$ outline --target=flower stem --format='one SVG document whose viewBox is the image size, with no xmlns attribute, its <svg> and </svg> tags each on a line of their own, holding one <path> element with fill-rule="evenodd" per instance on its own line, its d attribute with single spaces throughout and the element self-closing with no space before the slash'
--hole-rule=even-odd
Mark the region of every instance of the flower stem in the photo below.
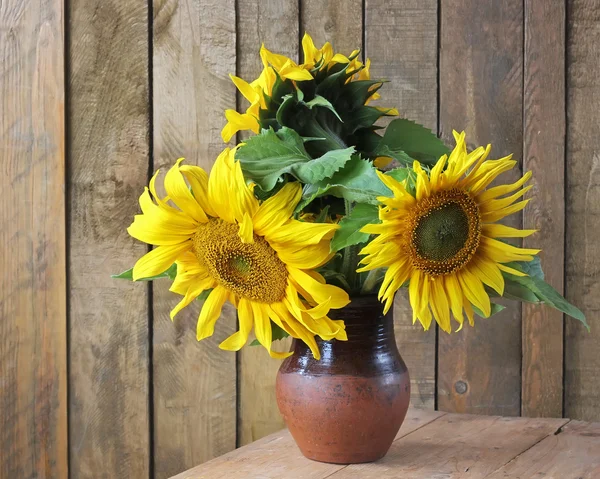
<svg viewBox="0 0 600 479">
<path fill-rule="evenodd" d="M 380 278 L 380 272 L 379 268 L 369 271 L 368 275 L 363 284 L 361 290 L 361 294 L 368 294 L 373 292 L 377 283 Z"/>
<path fill-rule="evenodd" d="M 356 272 L 358 260 L 358 245 L 351 245 L 344 248 L 343 253 L 342 272 L 345 277 L 350 288 L 349 294 L 358 289 L 361 286 L 356 284 L 358 276 Z M 346 217 L 350 216 L 352 209 L 352 205 L 350 201 L 344 199 Z"/>
</svg>

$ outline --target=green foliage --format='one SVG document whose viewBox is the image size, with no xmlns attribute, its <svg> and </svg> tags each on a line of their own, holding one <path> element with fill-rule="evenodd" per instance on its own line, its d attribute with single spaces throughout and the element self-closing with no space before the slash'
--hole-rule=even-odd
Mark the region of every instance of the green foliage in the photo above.
<svg viewBox="0 0 600 479">
<path fill-rule="evenodd" d="M 576 307 L 572 305 L 550 285 L 545 282 L 539 259 L 539 257 L 535 257 L 533 261 L 529 262 L 518 262 L 508 263 L 505 265 L 530 275 L 528 276 L 518 276 L 503 272 L 505 283 L 505 297 L 522 301 L 533 303 L 542 303 L 552 307 L 582 322 L 585 327 L 589 330 L 589 326 L 583 313 Z"/>
<path fill-rule="evenodd" d="M 285 338 L 289 336 L 289 334 L 279 326 L 275 323 L 271 321 L 270 324 L 271 324 L 272 334 L 272 340 L 280 340 Z M 256 339 L 250 343 L 250 346 L 259 346 L 260 342 Z"/>
<path fill-rule="evenodd" d="M 491 302 L 491 312 L 489 317 L 490 317 L 500 312 L 505 309 L 505 306 L 495 303 Z M 472 307 L 474 311 L 478 316 L 482 318 L 486 318 L 486 317 L 483 312 L 476 307 L 476 306 L 472 305 Z"/>
<path fill-rule="evenodd" d="M 379 156 L 388 156 L 393 158 L 403 164 L 407 164 L 409 158 L 413 158 L 418 160 L 425 165 L 433 166 L 441 156 L 451 153 L 449 148 L 430 130 L 421 125 L 407 119 L 395 119 L 389 124 L 381 141 L 376 151 Z"/>
<path fill-rule="evenodd" d="M 245 177 L 252 180 L 264 191 L 271 191 L 284 174 L 290 174 L 303 183 L 314 183 L 325 180 L 333 175 L 349 161 L 354 151 L 353 147 L 329 151 L 317 159 L 312 159 L 306 151 L 303 140 L 294 130 L 285 127 L 276 132 L 270 129 L 248 139 L 243 146 L 239 148 L 235 156 L 240 161 Z"/>
<path fill-rule="evenodd" d="M 325 98 L 317 94 L 311 101 L 305 103 L 307 108 L 312 109 L 315 107 L 323 107 L 327 109 L 333 113 L 340 121 L 342 121 L 332 104 Z"/>
<path fill-rule="evenodd" d="M 377 196 L 392 196 L 391 192 L 381 181 L 377 175 L 376 169 L 369 161 L 361 159 L 358 155 L 353 155 L 351 160 L 346 163 L 344 167 L 330 178 L 311 184 L 306 185 L 303 192 L 303 198 L 298 208 L 300 210 L 310 203 L 316 198 L 327 194 L 333 196 L 344 199 L 350 202 L 363 203 L 374 205 L 378 205 Z"/>
<path fill-rule="evenodd" d="M 306 146 L 309 155 L 313 158 L 319 157 L 331 150 L 347 148 L 353 146 L 358 147 L 357 138 L 364 137 L 376 130 L 375 122 L 383 116 L 388 115 L 392 110 L 382 111 L 364 104 L 381 86 L 383 82 L 371 80 L 347 81 L 363 68 L 352 71 L 349 64 L 338 63 L 322 70 L 313 69 L 314 81 L 291 82 L 277 77 L 271 96 L 266 98 L 266 108 L 259 111 L 259 122 L 262 128 L 277 131 L 285 127 L 294 130 L 302 138 L 321 139 Z M 364 157 L 368 157 L 368 152 L 356 149 Z"/>
<path fill-rule="evenodd" d="M 172 280 L 174 280 L 177 274 L 177 268 L 176 264 L 173 264 L 164 272 L 154 276 L 145 278 L 140 278 L 136 281 L 150 281 L 161 278 L 169 278 Z M 133 281 L 133 267 L 121 273 L 116 275 L 111 275 L 111 278 L 118 279 L 124 279 Z"/>
<path fill-rule="evenodd" d="M 362 227 L 370 223 L 374 223 L 378 222 L 378 209 L 376 205 L 362 204 L 357 204 L 352 210 L 349 216 L 344 217 L 339 223 L 340 227 L 336 232 L 331 242 L 331 252 L 338 251 L 348 246 L 364 243 L 368 241 L 370 234 L 359 231 Z"/>
</svg>

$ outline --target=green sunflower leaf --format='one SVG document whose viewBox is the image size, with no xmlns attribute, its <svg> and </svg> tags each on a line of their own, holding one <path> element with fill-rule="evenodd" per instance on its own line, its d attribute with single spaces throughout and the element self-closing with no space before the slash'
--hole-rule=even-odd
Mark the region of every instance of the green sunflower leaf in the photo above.
<svg viewBox="0 0 600 479">
<path fill-rule="evenodd" d="M 399 155 L 403 153 L 418 160 L 424 164 L 433 166 L 441 156 L 451 153 L 449 149 L 432 131 L 421 125 L 407 119 L 402 118 L 391 121 L 386 130 L 379 147 L 381 151 L 376 152 L 382 156 L 389 156 L 393 153 Z"/>
<path fill-rule="evenodd" d="M 402 165 L 406 167 L 413 167 L 414 159 L 402 150 L 393 150 L 387 145 L 380 143 L 375 151 L 377 156 L 389 157 L 397 161 Z"/>
<path fill-rule="evenodd" d="M 491 303 L 491 312 L 489 317 L 490 317 L 500 312 L 506 308 L 506 307 L 500 304 L 495 303 Z M 480 317 L 485 319 L 486 317 L 483 312 L 476 307 L 476 306 L 472 305 L 472 307 L 475 313 L 476 314 Z"/>
<path fill-rule="evenodd" d="M 161 278 L 169 278 L 172 280 L 174 280 L 177 274 L 177 267 L 175 263 L 165 271 L 157 275 L 145 278 L 140 278 L 136 281 L 150 281 Z M 115 275 L 111 275 L 111 278 L 118 279 L 124 279 L 133 281 L 133 267 L 121 273 Z"/>
<path fill-rule="evenodd" d="M 338 251 L 348 246 L 366 242 L 369 238 L 370 234 L 361 232 L 360 229 L 367 224 L 379 222 L 378 217 L 378 206 L 367 204 L 357 204 L 352 210 L 350 215 L 343 218 L 339 224 L 340 228 L 336 232 L 331 242 L 330 248 L 332 252 Z"/>
<path fill-rule="evenodd" d="M 359 129 L 372 127 L 378 119 L 384 116 L 389 116 L 389 112 L 391 108 L 382 111 L 377 108 L 369 106 L 361 106 L 351 112 L 346 122 L 347 126 L 346 127 L 349 133 L 351 134 L 355 133 Z"/>
<path fill-rule="evenodd" d="M 285 127 L 276 132 L 272 130 L 265 130 L 260 134 L 249 138 L 245 143 L 236 153 L 236 159 L 240 161 L 245 177 L 251 179 L 264 191 L 271 191 L 284 174 L 290 174 L 304 183 L 315 183 L 329 178 L 346 164 L 351 158 L 354 151 L 354 147 L 329 151 L 317 159 L 312 159 L 305 149 L 303 139 L 293 130 Z"/>
<path fill-rule="evenodd" d="M 550 285 L 544 281 L 542 272 L 538 256 L 533 261 L 529 262 L 507 263 L 507 266 L 517 269 L 529 275 L 530 276 L 518 276 L 503 272 L 502 273 L 505 279 L 505 291 L 504 296 L 508 298 L 533 303 L 542 303 L 554 308 L 581 322 L 589 331 L 589 326 L 582 311 L 570 303 L 557 291 Z"/>
<path fill-rule="evenodd" d="M 341 123 L 342 120 L 332 104 L 325 98 L 317 94 L 311 101 L 304 103 L 309 109 L 313 109 L 315 107 L 321 107 L 326 108 L 332 112 L 337 118 Z"/>
<path fill-rule="evenodd" d="M 330 178 L 350 160 L 354 152 L 354 147 L 350 147 L 345 149 L 332 150 L 327 152 L 320 157 L 311 161 L 293 166 L 288 172 L 304 183 L 315 183 Z"/>
<path fill-rule="evenodd" d="M 344 85 L 343 94 L 347 101 L 351 109 L 358 108 L 365 104 L 366 101 L 375 93 L 380 89 L 384 82 L 375 80 L 355 80 Z"/>
<path fill-rule="evenodd" d="M 533 260 L 528 262 L 512 262 L 506 263 L 506 267 L 507 266 L 522 272 L 532 277 L 538 278 L 544 281 L 544 274 L 542 269 L 540 257 L 535 255 Z"/>
<path fill-rule="evenodd" d="M 309 184 L 304 187 L 302 200 L 298 206 L 297 211 L 301 210 L 316 198 L 325 195 L 329 195 L 345 199 L 352 202 L 369 204 L 374 205 L 378 205 L 377 196 L 392 196 L 391 192 L 381 181 L 377 175 L 377 169 L 368 161 L 361 159 L 359 155 L 353 155 L 350 161 L 348 161 L 344 167 L 330 178 L 313 184 Z"/>
</svg>

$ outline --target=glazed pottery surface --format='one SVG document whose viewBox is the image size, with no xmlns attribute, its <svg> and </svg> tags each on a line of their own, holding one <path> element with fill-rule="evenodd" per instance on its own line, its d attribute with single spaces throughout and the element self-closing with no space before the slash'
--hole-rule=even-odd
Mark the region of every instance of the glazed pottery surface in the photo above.
<svg viewBox="0 0 600 479">
<path fill-rule="evenodd" d="M 376 461 L 387 453 L 406 415 L 410 397 L 410 384 L 408 370 L 397 349 L 394 334 L 392 314 L 382 315 L 382 306 L 374 296 L 354 298 L 349 306 L 337 311 L 332 311 L 331 318 L 345 320 L 348 341 L 324 341 L 317 339 L 321 353 L 321 360 L 317 362 L 304 342 L 295 340 L 292 347 L 294 354 L 283 362 L 277 375 L 276 390 L 278 406 L 291 433 L 303 454 L 310 459 L 324 462 L 344 464 Z"/>
</svg>

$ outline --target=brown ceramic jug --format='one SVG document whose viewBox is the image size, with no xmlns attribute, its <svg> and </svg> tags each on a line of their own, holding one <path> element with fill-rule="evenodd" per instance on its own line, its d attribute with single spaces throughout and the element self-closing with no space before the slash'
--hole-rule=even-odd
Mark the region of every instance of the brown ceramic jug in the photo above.
<svg viewBox="0 0 600 479">
<path fill-rule="evenodd" d="M 406 415 L 410 397 L 409 373 L 398 351 L 395 341 L 392 314 L 383 315 L 382 306 L 375 296 L 355 297 L 347 307 L 331 312 L 331 318 L 345 320 L 348 341 L 318 341 L 321 353 L 321 361 L 315 360 L 304 342 L 295 340 L 292 346 L 294 353 L 282 363 L 277 376 L 276 392 L 279 409 L 292 435 L 301 451 L 307 458 L 323 462 L 342 464 L 372 462 L 384 456 L 390 447 Z"/>
</svg>

